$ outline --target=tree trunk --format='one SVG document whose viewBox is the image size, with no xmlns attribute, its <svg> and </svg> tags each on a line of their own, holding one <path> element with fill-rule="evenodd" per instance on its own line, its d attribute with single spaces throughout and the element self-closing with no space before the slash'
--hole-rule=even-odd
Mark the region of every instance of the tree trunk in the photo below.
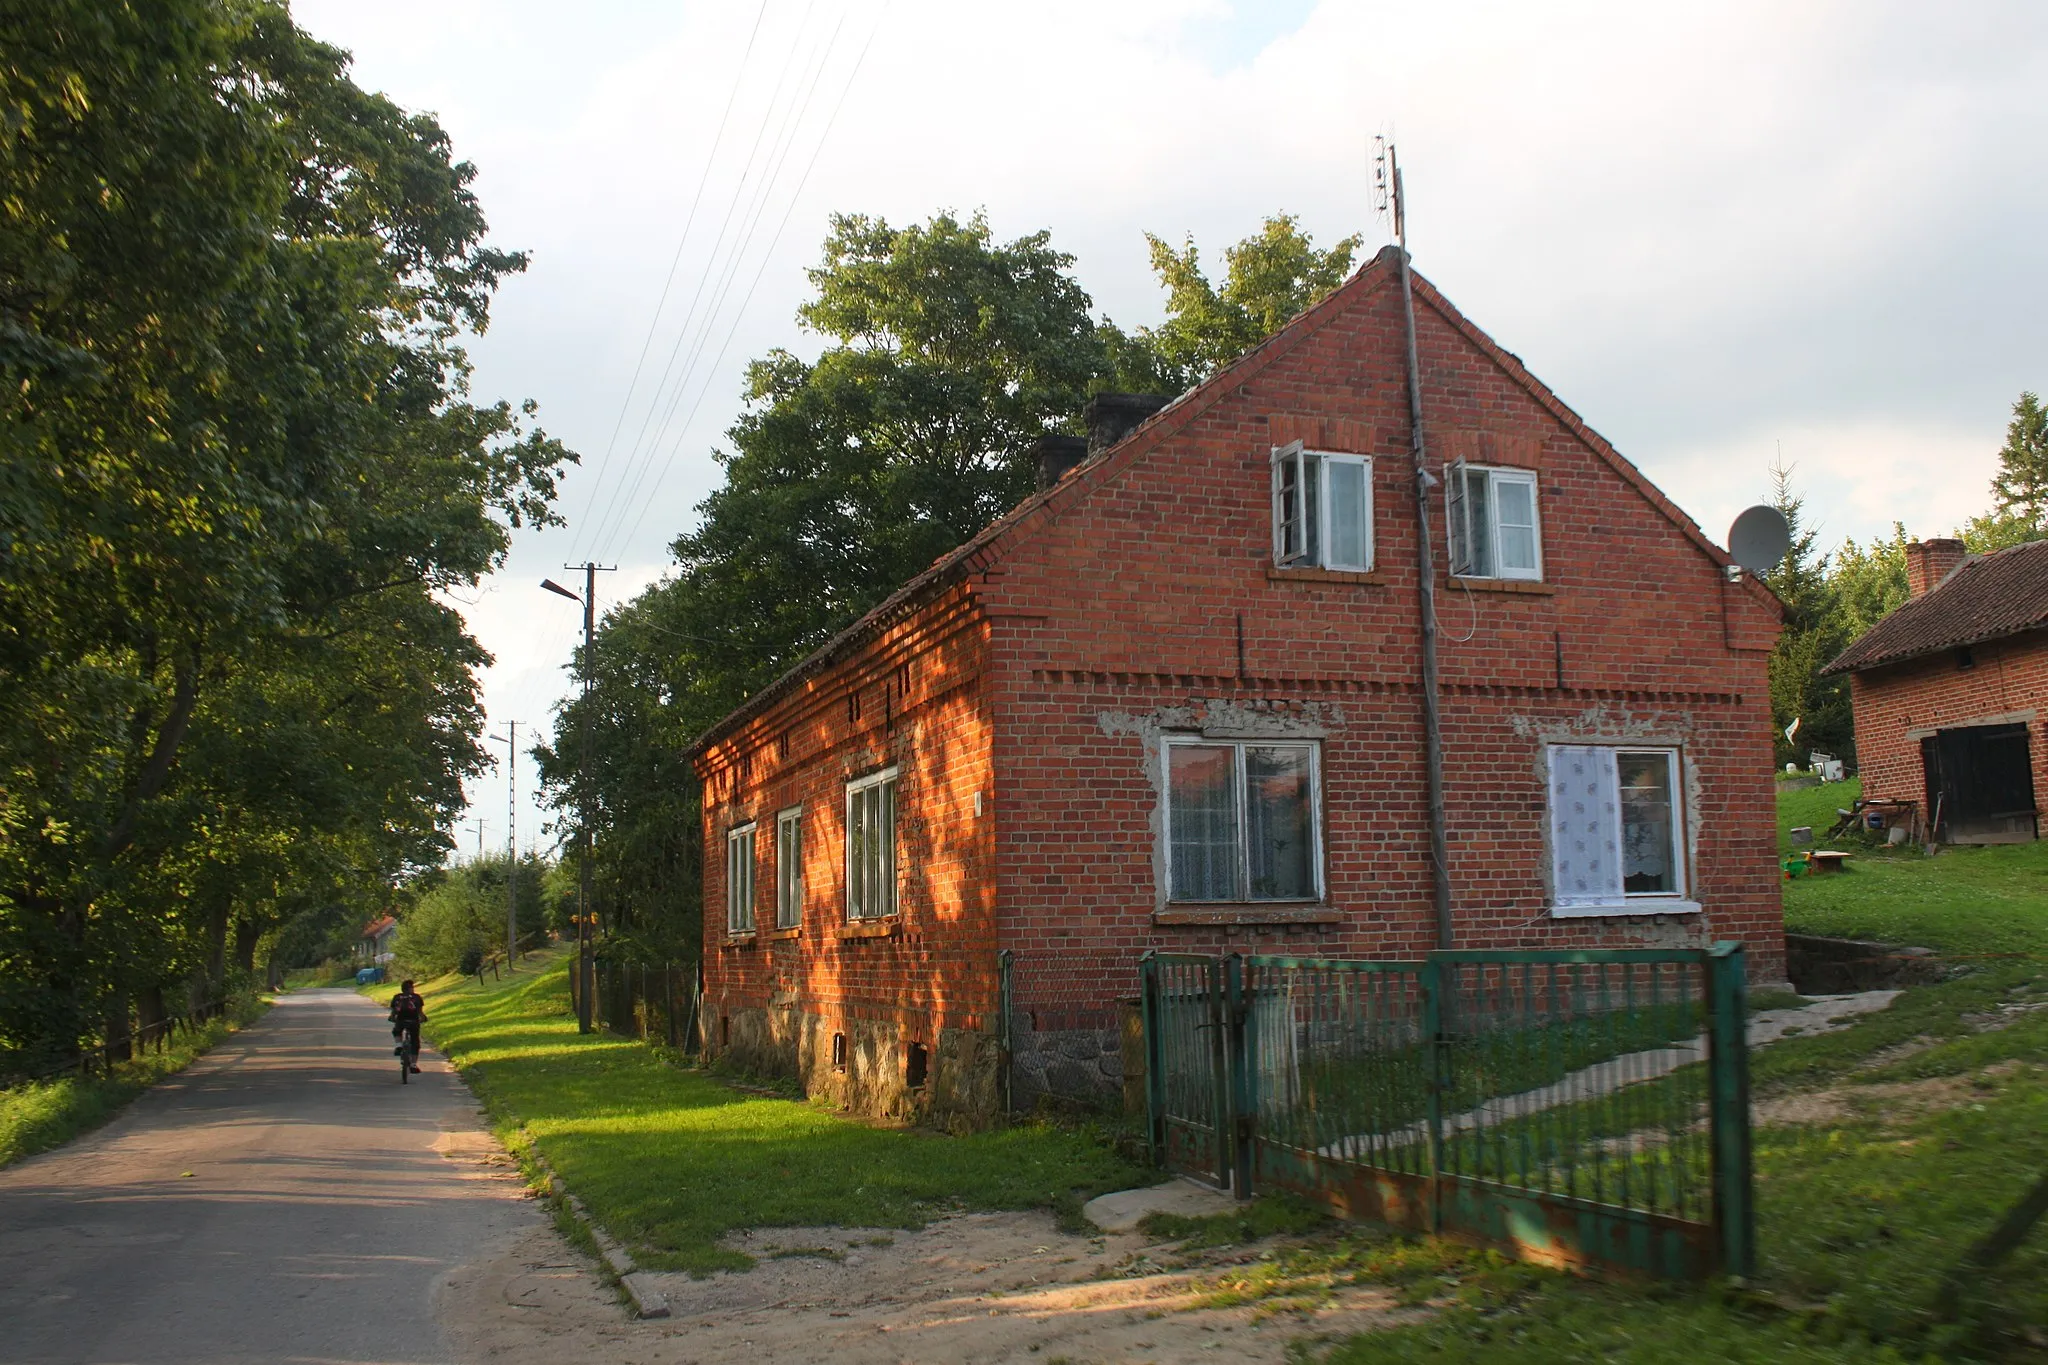
<svg viewBox="0 0 2048 1365">
<path fill-rule="evenodd" d="M 130 1061 L 133 1055 L 129 999 L 126 993 L 117 991 L 108 1003 L 105 1028 L 105 1056 L 109 1063 Z"/>
<path fill-rule="evenodd" d="M 236 968 L 244 981 L 253 975 L 255 951 L 262 936 L 262 930 L 246 920 L 238 920 L 235 925 L 234 944 L 234 960 Z"/>
<path fill-rule="evenodd" d="M 137 995 L 136 1002 L 141 1044 L 146 1049 L 153 1041 L 160 1052 L 164 1044 L 165 1027 L 164 1022 L 166 1013 L 161 985 L 153 984 L 144 988 Z"/>
</svg>

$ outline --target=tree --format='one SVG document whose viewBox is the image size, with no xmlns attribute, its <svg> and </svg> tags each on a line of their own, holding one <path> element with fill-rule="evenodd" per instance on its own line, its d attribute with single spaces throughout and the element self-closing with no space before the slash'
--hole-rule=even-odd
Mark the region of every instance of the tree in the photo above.
<svg viewBox="0 0 2048 1365">
<path fill-rule="evenodd" d="M 1895 522 L 1892 537 L 1874 541 L 1867 548 L 1849 537 L 1833 555 L 1827 585 L 1831 595 L 1834 630 L 1846 646 L 1907 599 L 1906 547 L 1908 540 L 1903 524 Z"/>
<path fill-rule="evenodd" d="M 460 336 L 486 327 L 491 291 L 525 259 L 486 245 L 484 217 L 440 127 L 350 83 L 346 55 L 306 37 L 276 0 L 168 0 L 149 6 L 54 0 L 0 12 L 0 600 L 0 1047 L 64 1052 L 136 992 L 157 990 L 194 971 L 214 982 L 318 898 L 375 898 L 409 867 L 439 854 L 462 776 L 483 766 L 473 667 L 483 657 L 435 590 L 474 581 L 502 558 L 510 526 L 549 519 L 556 467 L 571 456 L 506 404 L 472 404 Z"/>
<path fill-rule="evenodd" d="M 1778 762 L 1798 761 L 1814 749 L 1844 757 L 1853 756 L 1854 732 L 1846 682 L 1838 677 L 1822 677 L 1820 671 L 1845 645 L 1830 583 L 1828 556 L 1816 553 L 1817 530 L 1803 526 L 1804 499 L 1794 491 L 1791 467 L 1773 463 L 1771 504 L 1784 516 L 1792 532 L 1787 554 L 1763 579 L 1786 606 L 1786 622 L 1767 664 Z M 1791 740 L 1784 733 L 1796 718 L 1801 725 Z"/>
<path fill-rule="evenodd" d="M 1152 266 L 1168 296 L 1168 320 L 1156 329 L 1141 329 L 1139 339 L 1153 355 L 1165 391 L 1175 391 L 1201 380 L 1231 362 L 1340 285 L 1349 274 L 1362 238 L 1354 234 L 1321 251 L 1290 214 L 1267 218 L 1260 233 L 1225 249 L 1226 277 L 1220 290 L 1211 283 L 1201 270 L 1199 250 L 1190 237 L 1177 251 L 1157 236 L 1147 234 Z M 1142 360 L 1125 360 L 1126 368 L 1141 369 Z"/>
<path fill-rule="evenodd" d="M 2036 539 L 2048 534 L 2048 412 L 2034 392 L 2026 391 L 2016 400 L 2004 445 L 1999 452 L 2000 467 L 1992 482 L 1995 516 L 2025 529 L 2021 539 Z"/>
</svg>

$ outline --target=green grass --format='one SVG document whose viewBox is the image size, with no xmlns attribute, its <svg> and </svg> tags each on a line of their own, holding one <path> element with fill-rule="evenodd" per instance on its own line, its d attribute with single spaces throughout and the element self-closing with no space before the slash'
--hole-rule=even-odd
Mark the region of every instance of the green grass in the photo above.
<svg viewBox="0 0 2048 1365">
<path fill-rule="evenodd" d="M 104 1124 L 149 1087 L 179 1071 L 234 1031 L 259 1018 L 268 1005 L 260 1000 L 242 1000 L 231 1017 L 214 1020 L 198 1031 L 178 1033 L 160 1054 L 152 1051 L 116 1067 L 112 1077 L 68 1075 L 0 1090 L 0 1168 L 58 1146 Z"/>
<path fill-rule="evenodd" d="M 699 1272 L 746 1268 L 752 1259 L 717 1244 L 730 1231 L 763 1227 L 826 1225 L 913 1228 L 949 1210 L 1050 1208 L 1073 1214 L 1087 1197 L 1157 1180 L 1084 1132 L 1043 1124 L 960 1137 L 864 1125 L 799 1100 L 745 1094 L 638 1041 L 601 1034 L 579 1036 L 567 1003 L 565 964 L 559 955 L 536 960 L 541 968 L 479 988 L 473 979 L 444 978 L 426 986 L 429 1038 L 452 1057 L 481 1096 L 507 1144 L 539 1152 L 607 1230 L 631 1247 L 644 1267 Z"/>
</svg>

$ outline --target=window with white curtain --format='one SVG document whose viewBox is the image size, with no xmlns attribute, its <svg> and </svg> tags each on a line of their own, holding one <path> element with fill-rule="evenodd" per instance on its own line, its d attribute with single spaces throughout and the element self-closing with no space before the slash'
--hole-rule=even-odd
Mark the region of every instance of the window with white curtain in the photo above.
<svg viewBox="0 0 2048 1365">
<path fill-rule="evenodd" d="M 1450 569 L 1455 576 L 1535 581 L 1542 578 L 1540 522 L 1538 518 L 1536 476 L 1532 471 L 1472 465 L 1460 461 L 1448 467 L 1445 476 Z"/>
<path fill-rule="evenodd" d="M 1697 910 L 1687 898 L 1681 755 L 1676 749 L 1554 744 L 1548 750 L 1548 797 L 1554 914 L 1560 915 L 1633 914 Z"/>
<path fill-rule="evenodd" d="M 849 920 L 868 920 L 889 917 L 897 912 L 896 798 L 898 770 L 892 767 L 850 782 L 846 790 L 847 812 L 846 835 L 847 913 Z"/>
<path fill-rule="evenodd" d="M 1298 442 L 1272 450 L 1272 490 L 1275 564 L 1285 567 L 1313 567 L 1362 572 L 1373 568 L 1372 459 L 1363 455 L 1308 451 Z"/>
<path fill-rule="evenodd" d="M 1299 742 L 1172 740 L 1166 742 L 1167 797 L 1165 823 L 1168 900 L 1186 902 L 1317 900 L 1323 889 L 1319 832 L 1319 756 L 1316 744 Z"/>
<path fill-rule="evenodd" d="M 729 934 L 746 934 L 754 932 L 755 852 L 755 825 L 751 822 L 731 830 L 728 835 L 726 870 L 727 924 Z"/>
</svg>

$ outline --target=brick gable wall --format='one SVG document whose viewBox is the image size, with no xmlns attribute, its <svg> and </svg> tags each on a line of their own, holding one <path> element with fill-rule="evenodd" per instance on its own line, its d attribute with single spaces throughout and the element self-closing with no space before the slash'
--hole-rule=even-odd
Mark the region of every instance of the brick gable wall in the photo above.
<svg viewBox="0 0 2048 1365">
<path fill-rule="evenodd" d="M 1019 994 L 1021 1012 L 1085 978 L 1099 995 L 1131 994 L 1141 951 L 1280 951 L 1407 957 L 1434 946 L 1421 740 L 1414 522 L 1397 293 L 1389 287 L 1350 308 L 1295 350 L 1076 500 L 988 576 L 998 819 L 997 898 L 1001 939 L 1019 958 L 1068 962 Z M 1776 622 L 1605 459 L 1447 321 L 1424 307 L 1419 320 L 1435 454 L 1539 470 L 1544 582 L 1438 584 L 1450 843 L 1459 946 L 1612 947 L 1745 939 L 1759 980 L 1784 979 L 1764 663 Z M 1322 741 L 1327 892 L 1319 923 L 1191 924 L 1163 899 L 1160 859 L 1161 733 L 1308 736 Z M 1686 758 L 1696 916 L 1556 920 L 1549 917 L 1544 744 L 1607 740 L 1676 745 Z M 1368 576 L 1277 569 L 1271 565 L 1270 449 L 1289 441 L 1374 456 L 1376 567 Z M 1440 500 L 1431 511 L 1439 566 L 1444 522 Z"/>
</svg>

